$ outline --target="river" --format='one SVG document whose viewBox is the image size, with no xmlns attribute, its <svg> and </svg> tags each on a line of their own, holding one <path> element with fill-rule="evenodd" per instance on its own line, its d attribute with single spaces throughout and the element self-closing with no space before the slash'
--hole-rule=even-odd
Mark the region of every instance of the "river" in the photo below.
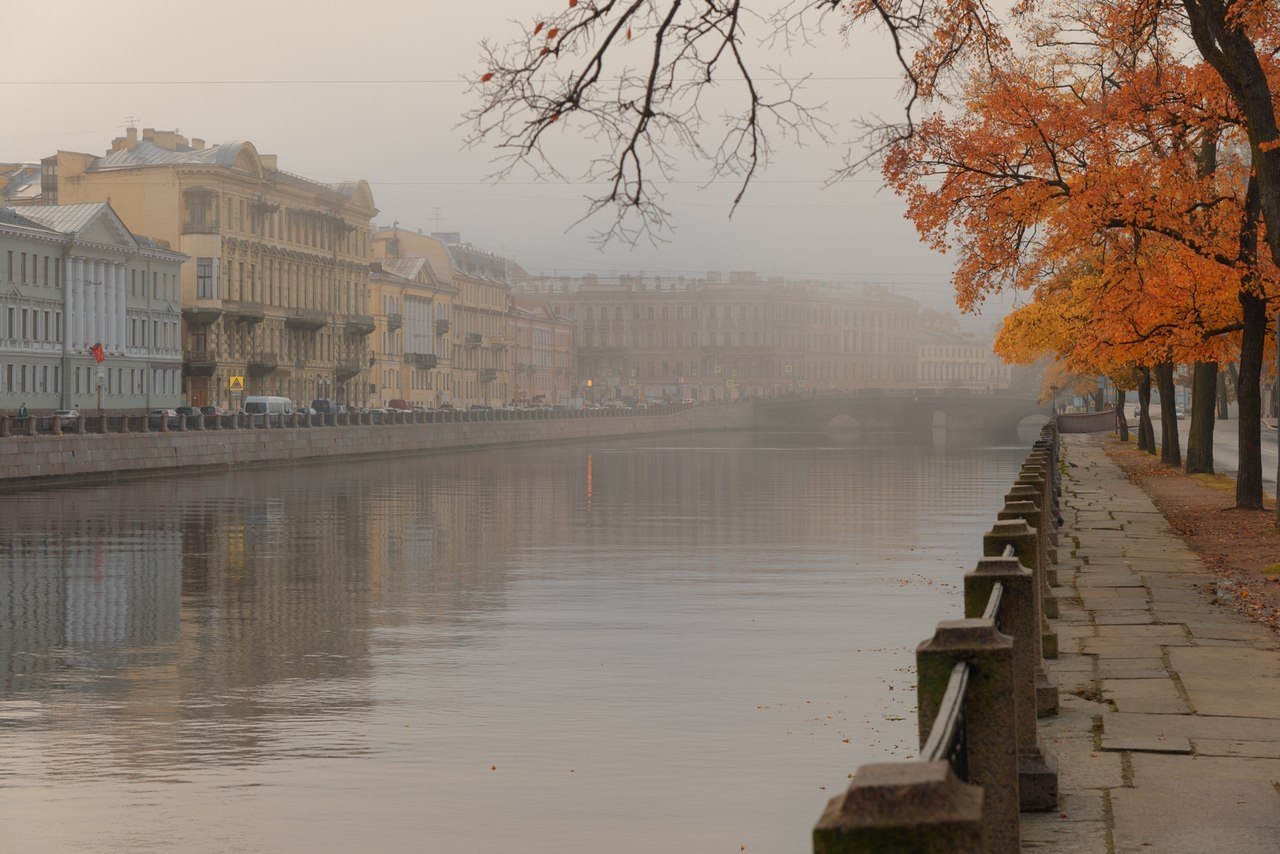
<svg viewBox="0 0 1280 854">
<path fill-rule="evenodd" d="M 7 852 L 612 852 L 804 852 L 822 806 L 863 762 L 912 756 L 915 748 L 913 650 L 939 619 L 960 616 L 960 584 L 1027 449 L 938 441 L 921 446 L 870 437 L 705 433 L 235 472 L 0 496 L 0 819 Z"/>
</svg>

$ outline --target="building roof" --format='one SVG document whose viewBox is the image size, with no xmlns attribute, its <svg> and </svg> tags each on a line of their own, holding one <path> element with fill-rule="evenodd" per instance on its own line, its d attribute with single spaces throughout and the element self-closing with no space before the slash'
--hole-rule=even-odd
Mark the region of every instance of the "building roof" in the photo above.
<svg viewBox="0 0 1280 854">
<path fill-rule="evenodd" d="M 22 212 L 23 216 L 51 230 L 63 233 L 73 234 L 82 230 L 106 210 L 110 210 L 109 204 L 104 202 L 80 204 L 56 205 L 24 206 Z"/>
<path fill-rule="evenodd" d="M 61 205 L 40 205 L 22 206 L 21 213 L 10 211 L 7 215 L 14 224 L 29 224 L 51 232 L 80 237 L 97 222 L 104 219 L 110 232 L 114 234 L 119 243 L 134 251 L 141 250 L 154 253 L 162 253 L 175 259 L 186 259 L 185 255 L 170 249 L 165 242 L 135 235 L 131 232 L 107 202 Z M 100 231 L 86 242 L 104 243 L 103 232 Z"/>
<path fill-rule="evenodd" d="M 25 216 L 12 208 L 4 207 L 0 209 L 0 224 L 16 225 L 21 227 L 41 230 L 56 233 L 55 231 Z"/>
<path fill-rule="evenodd" d="M 95 160 L 89 171 L 186 164 L 216 165 L 230 167 L 234 165 L 237 156 L 246 143 L 242 141 L 233 141 L 196 150 L 182 145 L 178 151 L 171 151 L 144 139 L 130 147 L 111 152 Z"/>
</svg>

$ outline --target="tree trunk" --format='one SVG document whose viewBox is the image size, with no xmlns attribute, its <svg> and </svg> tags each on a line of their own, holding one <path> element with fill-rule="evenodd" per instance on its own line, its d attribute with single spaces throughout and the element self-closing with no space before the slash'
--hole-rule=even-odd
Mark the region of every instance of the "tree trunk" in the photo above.
<svg viewBox="0 0 1280 854">
<path fill-rule="evenodd" d="M 1161 461 L 1167 465 L 1181 467 L 1182 461 L 1176 414 L 1176 390 L 1174 382 L 1174 364 L 1168 360 L 1156 365 L 1156 374 L 1158 385 L 1162 423 Z"/>
<path fill-rule="evenodd" d="M 1260 382 L 1267 327 L 1266 306 L 1257 282 L 1260 207 L 1257 176 L 1249 179 L 1240 231 L 1239 259 L 1245 272 L 1238 297 L 1242 307 L 1243 325 L 1236 389 L 1239 409 L 1238 434 L 1238 469 L 1236 487 L 1236 507 L 1250 509 L 1261 509 L 1263 505 L 1261 450 L 1261 401 Z"/>
<path fill-rule="evenodd" d="M 1191 423 L 1187 446 L 1186 469 L 1187 474 L 1214 473 L 1213 440 L 1216 392 L 1218 384 L 1218 366 L 1216 362 L 1195 362 L 1193 374 Z"/>
<path fill-rule="evenodd" d="M 1216 386 L 1217 416 L 1217 420 L 1228 420 L 1229 416 L 1229 396 L 1227 384 L 1227 378 L 1225 373 L 1219 372 L 1217 378 Z"/>
<path fill-rule="evenodd" d="M 1150 418 L 1149 409 L 1151 398 L 1151 373 L 1149 367 L 1143 366 L 1140 370 L 1140 380 L 1138 389 L 1139 405 L 1139 427 L 1138 448 L 1152 455 L 1156 454 L 1156 449 L 1153 426 Z"/>
<path fill-rule="evenodd" d="M 1130 440 L 1125 409 L 1126 391 L 1122 389 L 1117 389 L 1117 403 L 1116 407 L 1117 417 L 1117 425 L 1120 442 L 1126 443 Z"/>
<path fill-rule="evenodd" d="M 1242 292 L 1239 297 L 1243 310 L 1244 329 L 1242 334 L 1237 395 L 1239 410 L 1238 433 L 1239 459 L 1236 486 L 1236 507 L 1260 510 L 1263 506 L 1263 495 L 1261 449 L 1261 399 L 1260 380 L 1267 327 L 1266 308 L 1263 300 L 1251 294 Z"/>
</svg>

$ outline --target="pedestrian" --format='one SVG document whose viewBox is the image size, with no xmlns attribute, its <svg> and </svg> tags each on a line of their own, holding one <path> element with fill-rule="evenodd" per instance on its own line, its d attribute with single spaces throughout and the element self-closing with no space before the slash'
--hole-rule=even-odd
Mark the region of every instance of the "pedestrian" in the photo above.
<svg viewBox="0 0 1280 854">
<path fill-rule="evenodd" d="M 25 401 L 19 406 L 17 417 L 20 419 L 27 419 L 29 414 Z"/>
</svg>

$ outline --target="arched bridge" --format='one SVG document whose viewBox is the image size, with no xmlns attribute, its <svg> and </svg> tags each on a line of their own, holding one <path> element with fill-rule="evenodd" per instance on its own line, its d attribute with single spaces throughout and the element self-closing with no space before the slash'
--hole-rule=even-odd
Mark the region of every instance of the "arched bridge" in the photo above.
<svg viewBox="0 0 1280 854">
<path fill-rule="evenodd" d="M 950 431 L 991 433 L 1013 436 L 1020 422 L 1033 415 L 1051 416 L 1052 409 L 1031 398 L 1005 392 L 983 392 L 964 389 L 933 389 L 899 390 L 863 389 L 852 393 L 762 400 L 755 402 L 754 427 L 760 431 L 820 431 L 835 428 L 929 434 L 935 427 Z"/>
</svg>

